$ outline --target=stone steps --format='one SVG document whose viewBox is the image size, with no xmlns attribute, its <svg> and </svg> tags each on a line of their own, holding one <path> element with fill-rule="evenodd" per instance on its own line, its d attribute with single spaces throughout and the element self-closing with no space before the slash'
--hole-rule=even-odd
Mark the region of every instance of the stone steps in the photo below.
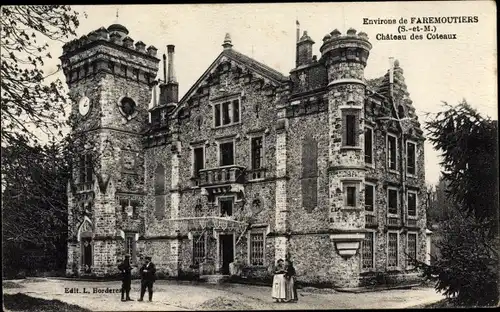
<svg viewBox="0 0 500 312">
<path fill-rule="evenodd" d="M 228 281 L 230 277 L 230 275 L 226 275 L 219 274 L 215 275 L 201 275 L 199 279 L 209 284 L 220 284 Z"/>
</svg>

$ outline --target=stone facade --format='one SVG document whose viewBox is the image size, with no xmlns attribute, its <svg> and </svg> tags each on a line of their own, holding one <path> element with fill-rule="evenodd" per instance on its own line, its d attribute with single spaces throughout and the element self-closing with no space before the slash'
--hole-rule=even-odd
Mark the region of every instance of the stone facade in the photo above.
<svg viewBox="0 0 500 312">
<path fill-rule="evenodd" d="M 423 135 L 404 81 L 403 71 L 397 61 L 385 76 L 369 81 L 363 75 L 372 46 L 366 35 L 351 29 L 344 35 L 335 30 L 324 37 L 319 61 L 312 53 L 313 40 L 305 33 L 297 42 L 297 66 L 286 76 L 234 50 L 230 36 L 226 35 L 221 53 L 180 101 L 174 67 L 174 46 L 168 45 L 168 76 L 165 54 L 163 79 L 155 81 L 159 63 L 154 46 L 147 49 L 141 41 L 134 45 L 124 26 L 114 24 L 107 29 L 102 28 L 65 46 L 61 59 L 75 103 L 72 114 L 78 118 L 74 133 L 82 133 L 83 154 L 93 154 L 91 179 L 85 175 L 84 160 L 76 167 L 73 180 L 68 184 L 70 241 L 68 245 L 68 274 L 105 276 L 115 273 L 116 262 L 127 252 L 135 261 L 149 254 L 162 276 L 179 277 L 193 270 L 206 274 L 229 274 L 229 263 L 237 259 L 248 277 L 269 277 L 269 268 L 281 257 L 294 260 L 299 282 L 328 284 L 340 287 L 356 287 L 384 273 L 404 278 L 414 274 L 408 254 L 422 261 L 426 258 L 424 183 Z M 91 110 L 84 116 L 78 111 L 82 96 L 90 98 Z"/>
</svg>

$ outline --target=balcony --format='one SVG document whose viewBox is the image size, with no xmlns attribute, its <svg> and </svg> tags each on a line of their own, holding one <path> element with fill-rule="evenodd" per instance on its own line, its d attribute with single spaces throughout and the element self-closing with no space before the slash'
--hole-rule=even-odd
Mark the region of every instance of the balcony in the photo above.
<svg viewBox="0 0 500 312">
<path fill-rule="evenodd" d="M 266 169 L 264 168 L 260 168 L 258 169 L 254 169 L 247 171 L 246 176 L 248 181 L 257 180 L 261 180 L 266 178 Z"/>
<path fill-rule="evenodd" d="M 398 228 L 402 226 L 401 222 L 401 218 L 398 216 L 388 216 L 387 219 L 387 227 Z"/>
<path fill-rule="evenodd" d="M 235 165 L 231 165 L 222 167 L 210 169 L 201 169 L 198 173 L 198 177 L 194 177 L 195 185 L 202 187 L 211 186 L 221 185 L 225 184 L 244 183 L 245 177 L 244 175 L 245 167 Z"/>
<path fill-rule="evenodd" d="M 369 228 L 378 227 L 377 217 L 374 215 L 365 215 L 365 227 Z"/>
</svg>

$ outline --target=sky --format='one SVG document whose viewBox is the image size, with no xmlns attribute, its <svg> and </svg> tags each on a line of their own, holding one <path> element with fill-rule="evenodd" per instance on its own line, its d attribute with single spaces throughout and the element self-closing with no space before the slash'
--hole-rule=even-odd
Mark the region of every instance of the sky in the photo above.
<svg viewBox="0 0 500 312">
<path fill-rule="evenodd" d="M 457 105 L 463 98 L 484 116 L 497 120 L 497 80 L 496 7 L 494 1 L 427 1 L 423 2 L 369 2 L 335 3 L 242 4 L 148 5 L 104 5 L 72 6 L 80 15 L 80 25 L 77 31 L 78 37 L 102 26 L 107 27 L 114 23 L 120 23 L 129 30 L 129 35 L 135 42 L 141 40 L 147 45 L 153 45 L 158 48 L 159 59 L 165 53 L 167 44 L 175 44 L 175 69 L 179 87 L 179 94 L 181 98 L 220 53 L 225 34 L 230 33 L 234 49 L 260 61 L 287 75 L 294 66 L 295 54 L 296 19 L 300 22 L 301 34 L 305 29 L 314 41 L 313 52 L 320 58 L 319 48 L 325 35 L 336 29 L 344 33 L 350 28 L 367 33 L 373 46 L 364 75 L 368 79 L 384 75 L 389 67 L 389 56 L 399 60 L 413 104 L 422 124 L 429 119 L 428 113 L 436 113 L 443 109 L 442 101 Z M 464 16 L 478 16 L 478 23 L 429 24 L 436 27 L 436 33 L 456 34 L 456 40 L 406 40 L 400 41 L 376 40 L 377 34 L 398 34 L 398 24 L 363 25 L 363 19 L 407 19 L 430 16 L 435 17 Z M 440 155 L 427 140 L 424 147 L 425 155 L 426 181 L 432 185 L 438 182 L 440 167 Z M 51 54 L 60 56 L 62 52 L 62 43 L 50 43 Z M 47 72 L 56 69 L 59 60 L 55 58 L 46 64 Z"/>
</svg>

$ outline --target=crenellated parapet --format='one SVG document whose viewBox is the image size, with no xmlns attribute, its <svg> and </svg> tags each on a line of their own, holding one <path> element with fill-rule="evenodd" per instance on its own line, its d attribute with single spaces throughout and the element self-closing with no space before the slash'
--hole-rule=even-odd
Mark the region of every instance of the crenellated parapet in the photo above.
<svg viewBox="0 0 500 312">
<path fill-rule="evenodd" d="M 346 79 L 356 80 L 360 82 L 364 81 L 364 70 L 369 56 L 369 52 L 372 47 L 366 34 L 362 32 L 356 34 L 356 30 L 352 29 L 348 30 L 346 35 L 342 35 L 337 29 L 326 35 L 323 39 L 323 44 L 320 49 L 322 56 L 322 60 L 326 65 L 329 84 Z"/>
<path fill-rule="evenodd" d="M 102 27 L 67 43 L 63 47 L 63 53 L 61 57 L 62 66 L 67 82 L 70 86 L 82 80 L 91 78 L 98 73 L 103 72 L 141 83 L 151 84 L 155 77 L 158 70 L 157 48 L 152 45 L 148 47 L 140 40 L 134 44 L 134 40 L 128 36 L 129 32 L 124 26 L 118 24 L 114 24 L 106 28 Z"/>
</svg>

